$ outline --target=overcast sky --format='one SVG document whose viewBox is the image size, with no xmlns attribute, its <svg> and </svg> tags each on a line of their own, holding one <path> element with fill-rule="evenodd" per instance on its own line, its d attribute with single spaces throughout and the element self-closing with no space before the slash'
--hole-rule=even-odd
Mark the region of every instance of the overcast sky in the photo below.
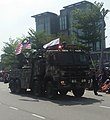
<svg viewBox="0 0 110 120">
<path fill-rule="evenodd" d="M 30 16 L 32 16 L 40 13 L 50 11 L 48 12 L 53 12 L 59 15 L 60 14 L 60 10 L 65 6 L 76 3 L 82 1 L 80 0 L 0 0 L 0 54 L 3 54 L 2 49 L 4 45 L 3 41 L 4 42 L 8 42 L 9 40 L 9 38 L 15 39 L 18 37 L 22 37 L 23 35 L 27 35 L 29 28 L 31 28 L 35 30 L 35 19 Z M 106 36 L 108 36 L 106 39 L 106 47 L 110 47 L 110 11 L 105 18 L 106 24 Z M 110 1 L 108 0 L 99 0 L 96 2 L 103 2 L 104 4 L 104 8 L 110 10 Z M 96 0 L 87 0 L 93 3 Z"/>
</svg>

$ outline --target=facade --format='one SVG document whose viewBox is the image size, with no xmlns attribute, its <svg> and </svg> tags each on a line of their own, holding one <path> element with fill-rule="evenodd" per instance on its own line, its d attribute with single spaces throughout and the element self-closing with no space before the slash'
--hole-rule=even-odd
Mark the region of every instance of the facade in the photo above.
<svg viewBox="0 0 110 120">
<path fill-rule="evenodd" d="M 103 50 L 103 54 L 102 57 L 103 61 L 101 62 L 103 62 L 103 66 L 106 67 L 110 67 L 110 48 L 106 48 Z M 99 50 L 100 51 L 95 51 L 91 52 L 91 58 L 94 63 L 95 64 L 99 65 L 100 63 L 101 56 L 100 58 L 101 54 L 101 51 Z"/>
<path fill-rule="evenodd" d="M 39 32 L 44 32 L 48 34 L 55 34 L 59 33 L 59 16 L 57 14 L 50 12 L 45 12 L 37 15 L 31 16 L 35 18 L 36 27 L 36 31 Z"/>
<path fill-rule="evenodd" d="M 93 3 L 86 1 L 83 1 L 73 4 L 63 7 L 64 8 L 60 10 L 60 15 L 58 16 L 57 14 L 49 12 L 45 12 L 37 15 L 31 16 L 35 18 L 36 26 L 36 31 L 39 32 L 46 32 L 48 34 L 55 34 L 62 33 L 67 36 L 75 35 L 74 34 L 72 24 L 72 23 L 74 19 L 73 14 L 72 16 L 72 11 L 77 8 L 80 9 L 85 10 L 83 9 L 90 8 L 94 5 Z M 98 64 L 101 56 L 102 49 L 103 51 L 105 48 L 105 27 L 104 29 L 105 25 L 104 27 L 105 21 L 104 23 L 103 15 L 102 18 L 99 22 L 99 24 L 101 24 L 102 28 L 101 26 L 102 38 L 89 44 L 89 45 L 92 49 L 91 50 L 91 54 L 93 58 L 93 59 L 97 61 Z M 109 55 L 109 50 L 107 53 L 107 49 L 104 53 L 105 58 L 107 58 L 108 60 L 110 53 Z"/>
<path fill-rule="evenodd" d="M 89 4 L 89 6 L 93 4 L 92 3 L 85 1 L 81 1 L 83 2 L 80 2 L 73 4 L 63 7 L 62 11 L 61 9 L 60 12 L 60 31 L 65 34 L 69 35 L 73 34 L 72 22 L 73 20 L 72 11 L 77 8 L 80 9 L 84 9 L 88 7 Z"/>
<path fill-rule="evenodd" d="M 74 18 L 72 14 L 73 10 L 77 8 L 80 9 L 85 10 L 83 9 L 90 8 L 95 5 L 90 2 L 86 1 L 82 1 L 80 2 L 73 4 L 63 7 L 62 11 L 61 9 L 60 12 L 60 32 L 66 35 L 71 36 L 69 35 L 74 35 L 72 23 L 74 20 Z M 105 40 L 102 41 L 100 38 L 100 40 L 98 40 L 89 44 L 89 45 L 92 49 L 92 51 L 95 51 L 99 50 L 98 51 L 102 49 L 102 48 L 105 49 Z M 98 22 L 100 23 L 98 24 L 104 24 L 101 22 L 105 22 L 102 20 Z M 104 43 L 102 45 L 101 41 L 102 42 Z M 81 31 L 76 30 L 79 32 Z M 103 30 L 101 31 L 104 32 Z M 105 35 L 104 33 L 102 34 Z M 101 28 L 103 29 L 105 28 Z"/>
<path fill-rule="evenodd" d="M 72 13 L 73 10 L 77 8 L 80 9 L 85 10 L 83 9 L 90 8 L 94 5 L 93 3 L 86 1 L 83 1 L 73 4 L 63 7 L 64 8 L 60 10 L 60 15 L 58 16 L 57 14 L 50 12 L 46 12 L 32 16 L 33 17 L 35 18 L 36 26 L 36 31 L 39 32 L 46 32 L 48 34 L 54 34 L 63 33 L 65 35 L 69 36 L 74 35 L 72 24 L 72 23 L 74 19 Z M 89 44 L 89 45 L 92 49 L 92 51 L 98 51 L 102 49 L 102 48 L 105 49 L 105 40 L 101 40 L 103 39 L 99 40 L 98 40 Z M 103 25 L 104 23 L 103 19 L 102 21 L 99 21 L 99 23 Z M 104 29 L 105 28 L 102 28 L 103 36 L 105 36 Z"/>
</svg>

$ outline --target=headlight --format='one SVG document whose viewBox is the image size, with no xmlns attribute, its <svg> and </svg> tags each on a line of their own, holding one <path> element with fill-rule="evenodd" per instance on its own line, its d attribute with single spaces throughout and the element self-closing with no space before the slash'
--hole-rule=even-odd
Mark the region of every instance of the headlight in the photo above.
<svg viewBox="0 0 110 120">
<path fill-rule="evenodd" d="M 62 80 L 60 81 L 61 85 L 66 85 L 64 80 Z"/>
<path fill-rule="evenodd" d="M 86 79 L 82 79 L 81 82 L 86 82 Z"/>
<path fill-rule="evenodd" d="M 76 80 L 73 80 L 70 82 L 75 83 L 76 83 Z"/>
</svg>

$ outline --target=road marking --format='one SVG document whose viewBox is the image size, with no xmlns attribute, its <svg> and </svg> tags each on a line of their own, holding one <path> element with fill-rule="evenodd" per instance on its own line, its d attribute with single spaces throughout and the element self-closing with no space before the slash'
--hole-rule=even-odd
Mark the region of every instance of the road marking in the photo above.
<svg viewBox="0 0 110 120">
<path fill-rule="evenodd" d="M 45 117 L 37 115 L 38 114 L 31 114 L 34 116 L 41 119 L 45 119 Z"/>
<path fill-rule="evenodd" d="M 100 107 L 110 109 L 110 107 L 106 106 L 98 106 Z"/>
<path fill-rule="evenodd" d="M 19 109 L 11 106 L 9 108 L 16 110 L 17 110 Z"/>
</svg>

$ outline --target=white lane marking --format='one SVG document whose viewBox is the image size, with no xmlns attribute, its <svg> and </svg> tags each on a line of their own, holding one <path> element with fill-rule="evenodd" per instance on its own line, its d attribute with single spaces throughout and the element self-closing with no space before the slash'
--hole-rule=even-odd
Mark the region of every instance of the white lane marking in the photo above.
<svg viewBox="0 0 110 120">
<path fill-rule="evenodd" d="M 16 110 L 17 110 L 19 109 L 11 106 L 9 108 Z"/>
<path fill-rule="evenodd" d="M 100 107 L 110 109 L 110 107 L 106 106 L 98 106 Z"/>
<path fill-rule="evenodd" d="M 34 116 L 41 119 L 45 119 L 45 117 L 37 115 L 38 114 L 31 114 Z"/>
</svg>

